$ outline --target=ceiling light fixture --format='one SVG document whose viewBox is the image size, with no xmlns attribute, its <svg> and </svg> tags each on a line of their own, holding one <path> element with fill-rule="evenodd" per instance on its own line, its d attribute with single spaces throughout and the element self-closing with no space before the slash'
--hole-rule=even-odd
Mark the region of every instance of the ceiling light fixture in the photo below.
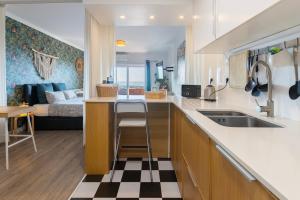
<svg viewBox="0 0 300 200">
<path fill-rule="evenodd" d="M 197 15 L 194 15 L 193 18 L 194 19 L 198 19 L 201 18 Z"/>
<path fill-rule="evenodd" d="M 152 15 L 148 17 L 150 18 L 148 19 L 154 20 L 156 18 L 154 17 L 156 16 Z"/>
<path fill-rule="evenodd" d="M 180 14 L 179 19 L 183 20 L 185 18 L 183 17 L 185 16 L 181 15 Z"/>
<path fill-rule="evenodd" d="M 121 14 L 120 19 L 125 19 L 127 17 L 123 15 L 122 16 Z"/>
<path fill-rule="evenodd" d="M 125 47 L 126 45 L 126 41 L 124 40 L 116 40 L 116 46 L 119 47 Z"/>
</svg>

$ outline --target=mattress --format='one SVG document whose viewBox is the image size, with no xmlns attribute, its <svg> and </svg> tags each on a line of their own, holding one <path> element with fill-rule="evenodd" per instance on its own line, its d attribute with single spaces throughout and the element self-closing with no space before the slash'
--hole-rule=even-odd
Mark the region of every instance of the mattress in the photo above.
<svg viewBox="0 0 300 200">
<path fill-rule="evenodd" d="M 44 116 L 48 116 L 48 112 L 49 104 L 35 104 L 33 107 L 35 108 L 34 115 L 36 116 L 40 116 L 40 117 Z"/>
<path fill-rule="evenodd" d="M 83 116 L 83 98 L 74 98 L 76 99 L 72 99 L 56 103 L 52 104 L 35 104 L 34 106 L 36 110 L 34 111 L 34 115 L 42 117 L 43 116 L 47 116 L 66 117 L 79 117 Z"/>
</svg>

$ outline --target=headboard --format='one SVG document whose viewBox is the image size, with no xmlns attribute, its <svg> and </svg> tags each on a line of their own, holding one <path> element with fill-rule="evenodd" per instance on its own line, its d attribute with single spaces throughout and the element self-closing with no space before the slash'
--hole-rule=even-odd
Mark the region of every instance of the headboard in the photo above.
<svg viewBox="0 0 300 200">
<path fill-rule="evenodd" d="M 35 84 L 24 84 L 23 87 L 23 95 L 24 101 L 30 105 L 31 106 L 38 103 L 37 92 L 37 85 Z"/>
</svg>

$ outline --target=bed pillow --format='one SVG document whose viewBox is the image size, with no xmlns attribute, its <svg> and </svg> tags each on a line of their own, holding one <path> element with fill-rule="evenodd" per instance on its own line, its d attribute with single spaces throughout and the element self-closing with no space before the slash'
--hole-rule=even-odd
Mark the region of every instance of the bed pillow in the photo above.
<svg viewBox="0 0 300 200">
<path fill-rule="evenodd" d="M 61 91 L 52 92 L 48 92 L 46 91 L 45 93 L 47 100 L 49 104 L 53 104 L 58 102 L 65 101 L 66 99 L 64 93 Z"/>
<path fill-rule="evenodd" d="M 78 89 L 76 90 L 75 91 L 76 96 L 77 94 L 77 97 L 83 97 L 83 89 Z"/>
<path fill-rule="evenodd" d="M 66 86 L 65 83 L 52 83 L 54 91 L 62 91 L 66 90 Z"/>
<path fill-rule="evenodd" d="M 51 92 L 53 92 L 53 87 L 51 83 L 47 83 L 43 84 L 37 84 L 37 93 L 38 103 L 42 104 L 46 104 L 48 103 L 47 100 L 45 93 L 46 91 Z"/>
<path fill-rule="evenodd" d="M 67 90 L 63 91 L 64 94 L 66 99 L 70 99 L 77 98 L 77 96 L 75 92 L 75 90 Z"/>
</svg>

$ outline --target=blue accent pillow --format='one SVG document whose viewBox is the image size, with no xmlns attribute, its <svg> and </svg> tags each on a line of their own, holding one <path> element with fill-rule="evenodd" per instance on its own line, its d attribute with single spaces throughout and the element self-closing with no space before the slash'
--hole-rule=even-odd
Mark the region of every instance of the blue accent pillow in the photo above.
<svg viewBox="0 0 300 200">
<path fill-rule="evenodd" d="M 51 83 L 47 83 L 43 84 L 37 84 L 37 93 L 38 103 L 42 104 L 46 104 L 48 103 L 47 100 L 45 92 L 47 91 L 52 92 L 53 92 L 53 87 Z"/>
<path fill-rule="evenodd" d="M 66 86 L 65 83 L 52 83 L 54 91 L 62 91 L 66 90 Z"/>
</svg>

